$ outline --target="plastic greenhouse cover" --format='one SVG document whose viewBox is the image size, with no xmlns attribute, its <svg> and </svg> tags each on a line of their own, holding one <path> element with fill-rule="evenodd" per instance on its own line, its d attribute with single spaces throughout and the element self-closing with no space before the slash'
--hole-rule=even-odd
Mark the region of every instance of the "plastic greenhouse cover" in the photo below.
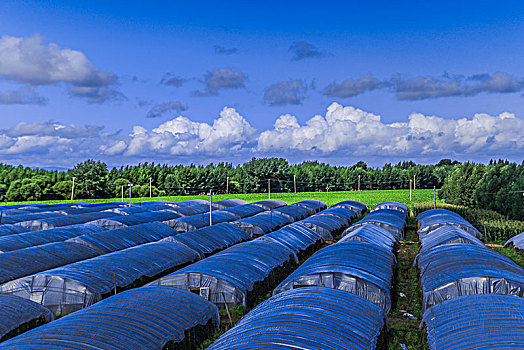
<svg viewBox="0 0 524 350">
<path fill-rule="evenodd" d="M 319 287 L 307 287 L 282 293 L 272 297 L 259 305 L 240 320 L 237 325 L 225 333 L 208 348 L 209 350 L 228 349 L 318 349 L 328 350 L 351 349 L 374 349 L 379 335 L 384 325 L 385 315 L 379 307 L 356 295 L 339 290 Z"/>
<path fill-rule="evenodd" d="M 273 294 L 277 294 L 286 290 L 300 288 L 307 286 L 317 286 L 337 289 L 356 294 L 380 306 L 387 313 L 391 305 L 390 294 L 390 286 L 392 282 L 393 270 L 396 263 L 396 259 L 393 253 L 381 247 L 370 243 L 359 241 L 348 241 L 334 244 L 320 250 L 305 262 L 278 286 L 274 290 Z"/>
<path fill-rule="evenodd" d="M 459 243 L 466 243 L 473 244 L 479 246 L 484 247 L 484 245 L 479 239 L 462 229 L 456 226 L 452 225 L 443 225 L 420 238 L 422 248 L 419 254 L 423 254 L 427 251 L 433 248 L 444 244 Z"/>
<path fill-rule="evenodd" d="M 64 214 L 67 215 L 76 215 L 95 212 L 106 211 L 107 209 L 118 208 L 122 208 L 122 206 L 118 204 L 105 204 L 105 205 L 76 208 L 67 209 L 59 211 L 59 212 Z"/>
<path fill-rule="evenodd" d="M 223 251 L 206 258 L 150 283 L 150 285 L 165 285 L 187 290 L 192 290 L 204 287 L 209 288 L 209 300 L 216 304 L 247 304 L 247 292 L 252 290 L 253 286 L 256 282 L 265 280 L 274 269 L 288 261 L 293 254 L 290 250 L 277 243 L 259 240 L 255 240 L 238 244 Z"/>
<path fill-rule="evenodd" d="M 7 335 L 10 332 L 16 329 L 26 323 L 42 318 L 47 322 L 53 321 L 53 315 L 47 308 L 29 300 L 14 296 L 0 294 L 0 314 L 3 317 L 0 317 L 0 339 Z"/>
<path fill-rule="evenodd" d="M 458 217 L 462 217 L 458 214 L 452 211 L 445 209 L 439 208 L 435 208 L 437 209 L 433 209 L 427 210 L 421 213 L 417 216 L 417 221 L 418 221 L 431 216 L 445 215 L 449 215 Z"/>
<path fill-rule="evenodd" d="M 273 212 L 276 212 L 288 217 L 294 221 L 296 221 L 304 219 L 308 217 L 314 213 L 314 211 L 309 208 L 293 204 L 291 205 L 290 205 L 275 209 Z"/>
<path fill-rule="evenodd" d="M 350 240 L 358 240 L 374 244 L 382 247 L 390 251 L 393 251 L 394 245 L 398 242 L 397 238 L 394 234 L 387 230 L 379 226 L 372 224 L 367 224 L 357 227 L 356 229 L 349 231 L 347 230 L 342 233 L 342 238 L 339 242 L 349 241 Z"/>
<path fill-rule="evenodd" d="M 313 209 L 316 213 L 322 210 L 327 209 L 327 204 L 319 200 L 309 199 L 301 201 L 300 201 L 293 204 L 297 205 Z"/>
<path fill-rule="evenodd" d="M 32 231 L 8 236 L 0 237 L 0 252 L 7 252 L 54 242 L 62 241 L 88 233 L 100 232 L 106 230 L 103 228 L 98 226 L 86 224 L 81 224 L 77 225 L 74 225 L 38 231 Z"/>
<path fill-rule="evenodd" d="M 459 297 L 444 302 L 431 308 L 424 314 L 420 328 L 426 325 L 427 339 L 430 349 L 520 349 L 524 348 L 524 299 L 512 296 L 502 295 L 484 294 Z"/>
<path fill-rule="evenodd" d="M 127 215 L 120 215 L 109 218 L 95 220 L 88 223 L 100 226 L 110 230 L 142 224 L 152 222 L 162 222 L 182 217 L 180 215 L 172 212 L 166 211 L 152 211 L 148 212 L 145 212 Z"/>
<path fill-rule="evenodd" d="M 94 213 L 90 213 L 75 215 L 61 215 L 60 217 L 56 217 L 39 220 L 34 220 L 26 221 L 18 223 L 18 225 L 28 228 L 33 231 L 48 229 L 58 227 L 68 226 L 78 224 L 82 224 L 99 219 L 113 217 L 118 216 L 118 214 L 109 212 L 96 212 Z"/>
<path fill-rule="evenodd" d="M 194 206 L 182 207 L 167 209 L 166 210 L 172 211 L 172 212 L 180 214 L 180 216 L 188 216 L 200 214 L 204 213 L 208 213 L 210 209 L 210 205 L 196 205 Z M 211 208 L 213 210 L 219 210 L 219 207 L 212 205 Z"/>
<path fill-rule="evenodd" d="M 333 240 L 332 234 L 336 231 L 340 230 L 346 222 L 345 220 L 339 217 L 331 215 L 314 215 L 308 218 L 297 222 L 297 224 L 300 224 L 313 230 L 320 234 L 325 241 L 329 241 Z"/>
<path fill-rule="evenodd" d="M 68 315 L 1 344 L 0 349 L 32 349 L 36 350 L 59 349 L 94 349 L 116 350 L 127 349 L 140 350 L 163 349 L 169 341 L 180 342 L 184 337 L 184 331 L 199 325 L 204 325 L 211 321 L 217 328 L 219 324 L 219 317 L 217 308 L 211 303 L 193 293 L 166 287 L 144 287 L 127 291 L 111 297 L 83 310 Z"/>
<path fill-rule="evenodd" d="M 82 244 L 94 249 L 102 254 L 106 254 L 111 252 L 128 248 L 134 246 L 159 240 L 166 237 L 177 234 L 168 226 L 159 222 L 153 222 L 112 230 L 106 230 L 99 232 L 89 233 L 69 239 L 70 241 Z"/>
<path fill-rule="evenodd" d="M 345 200 L 347 201 L 342 201 L 332 206 L 332 208 L 339 207 L 344 207 L 351 210 L 356 212 L 359 216 L 360 215 L 369 208 L 364 204 L 360 202 L 352 200 Z"/>
<path fill-rule="evenodd" d="M 482 237 L 482 234 L 472 225 L 467 221 L 461 217 L 452 215 L 444 214 L 440 214 L 426 217 L 418 221 L 420 227 L 418 231 L 420 237 L 421 236 L 441 226 L 446 224 L 453 225 L 457 226 L 478 237 Z"/>
<path fill-rule="evenodd" d="M 174 237 L 169 237 L 162 239 L 169 241 L 179 242 L 191 248 L 199 253 L 201 257 L 208 255 L 218 250 L 221 250 L 237 243 L 251 239 L 250 235 L 236 226 L 230 223 L 220 223 L 215 225 L 209 226 L 179 234 Z"/>
<path fill-rule="evenodd" d="M 517 235 L 509 239 L 504 245 L 504 247 L 507 247 L 511 245 L 518 249 L 524 249 L 524 232 L 522 233 Z M 0 227 L 1 229 L 1 225 Z"/>
<path fill-rule="evenodd" d="M 17 225 L 9 224 L 1 224 L 0 227 L 0 237 L 5 236 L 27 232 L 30 230 L 28 229 Z"/>
<path fill-rule="evenodd" d="M 64 216 L 65 214 L 61 212 L 42 212 L 38 213 L 27 213 L 15 215 L 3 216 L 2 219 L 2 224 L 14 224 L 30 220 L 41 219 Z"/>
<path fill-rule="evenodd" d="M 409 209 L 405 204 L 399 202 L 393 201 L 387 201 L 379 204 L 372 208 L 371 211 L 374 211 L 380 209 L 392 209 L 404 212 L 406 214 L 408 213 Z"/>
<path fill-rule="evenodd" d="M 175 211 L 181 208 L 170 205 L 169 205 L 165 203 L 149 202 L 143 202 L 139 203 L 135 203 L 132 207 L 140 208 L 150 210 L 148 211 L 153 211 L 168 210 Z"/>
<path fill-rule="evenodd" d="M 367 218 L 371 218 L 376 217 L 387 218 L 393 222 L 395 221 L 398 222 L 398 227 L 402 227 L 406 226 L 406 222 L 407 218 L 400 212 L 396 212 L 400 214 L 400 216 L 393 211 L 389 209 L 381 209 L 370 213 L 365 217 Z"/>
<path fill-rule="evenodd" d="M 330 208 L 322 211 L 317 214 L 318 215 L 334 215 L 342 218 L 346 220 L 345 226 L 349 225 L 349 224 L 353 218 L 357 217 L 356 213 L 348 209 L 339 207 L 340 208 Z"/>
<path fill-rule="evenodd" d="M 407 216 L 404 212 L 386 208 L 384 209 L 379 209 L 369 213 L 368 215 L 385 215 L 395 217 L 403 221 L 405 221 L 407 220 Z"/>
<path fill-rule="evenodd" d="M 261 207 L 262 209 L 267 210 L 272 210 L 289 204 L 281 200 L 275 199 L 266 199 L 268 200 L 263 200 L 252 203 L 253 204 Z"/>
<path fill-rule="evenodd" d="M 180 267 L 198 259 L 198 253 L 180 243 L 162 241 L 142 245 L 85 260 L 39 273 L 3 284 L 0 288 L 1 293 L 14 295 L 37 301 L 57 314 L 69 313 L 96 303 L 116 288 L 124 288 L 128 287 L 141 278 L 151 278 L 169 270 Z"/>
<path fill-rule="evenodd" d="M 153 211 L 153 209 L 151 209 L 145 206 L 141 207 L 142 206 L 133 206 L 129 207 L 120 207 L 108 209 L 104 210 L 106 211 L 113 212 L 118 214 L 121 215 L 127 215 L 140 213 Z"/>
<path fill-rule="evenodd" d="M 346 230 L 347 234 L 360 227 L 368 224 L 372 224 L 383 228 L 387 230 L 396 236 L 397 240 L 403 240 L 403 227 L 406 225 L 403 223 L 401 224 L 398 220 L 391 217 L 383 216 L 376 216 L 368 217 L 368 215 L 361 220 L 351 226 Z"/>
<path fill-rule="evenodd" d="M 196 206 L 196 207 L 200 206 L 205 205 L 209 206 L 209 201 L 201 199 L 193 199 L 191 200 L 180 201 L 170 202 L 165 202 L 167 203 L 174 206 L 179 207 L 185 207 Z"/>
<path fill-rule="evenodd" d="M 240 205 L 233 207 L 219 210 L 222 212 L 227 212 L 236 216 L 238 219 L 247 217 L 260 213 L 264 211 L 261 207 L 253 204 L 247 204 L 243 205 Z"/>
<path fill-rule="evenodd" d="M 237 220 L 231 223 L 239 227 L 249 233 L 252 238 L 260 236 L 277 229 L 285 225 L 289 224 L 293 222 L 289 217 L 276 212 L 270 211 L 266 211 L 253 216 Z"/>
<path fill-rule="evenodd" d="M 97 256 L 99 253 L 90 248 L 80 244 L 69 242 L 56 242 L 42 245 L 9 252 L 0 254 L 0 283 L 2 283 L 60 266 L 87 259 Z"/>
<path fill-rule="evenodd" d="M 260 240 L 272 241 L 273 242 L 278 243 L 288 248 L 296 254 L 309 248 L 309 247 L 322 240 L 322 236 L 318 233 L 302 225 L 292 224 L 293 225 L 288 225 L 276 231 L 267 234 L 258 238 Z"/>
<path fill-rule="evenodd" d="M 241 199 L 227 199 L 225 200 L 224 200 L 213 202 L 214 205 L 222 209 L 227 208 L 234 207 L 236 206 L 249 204 L 249 202 Z"/>
<path fill-rule="evenodd" d="M 510 259 L 488 248 L 469 244 L 455 243 L 436 247 L 418 257 L 418 266 L 421 272 L 421 284 L 423 292 L 423 311 L 445 300 L 469 294 L 504 294 L 524 296 L 524 270 Z"/>
<path fill-rule="evenodd" d="M 169 220 L 163 222 L 176 231 L 181 233 L 190 231 L 205 227 L 210 225 L 209 211 L 206 213 L 198 214 Z M 223 211 L 212 211 L 212 224 L 215 224 L 223 222 L 229 222 L 234 220 L 237 218 L 234 215 Z"/>
</svg>

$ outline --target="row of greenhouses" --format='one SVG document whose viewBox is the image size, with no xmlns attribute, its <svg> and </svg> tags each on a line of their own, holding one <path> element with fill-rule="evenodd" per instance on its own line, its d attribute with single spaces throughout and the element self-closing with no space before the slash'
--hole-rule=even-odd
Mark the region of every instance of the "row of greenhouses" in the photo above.
<svg viewBox="0 0 524 350">
<path fill-rule="evenodd" d="M 232 245 L 222 253 L 224 257 L 235 256 L 247 263 L 242 266 L 236 264 L 230 265 L 223 259 L 224 265 L 216 264 L 230 270 L 224 276 L 244 273 L 251 282 L 244 283 L 240 288 L 252 282 L 251 296 L 254 289 L 261 293 L 282 278 L 296 262 L 296 256 L 323 240 L 318 232 L 303 225 L 299 221 L 272 232 L 273 236 L 256 238 L 233 223 L 223 223 L 179 234 L 170 228 L 172 235 L 160 240 L 105 254 L 4 284 L 2 288 L 25 280 L 32 284 L 36 278 L 45 281 L 47 272 L 54 273 L 63 284 L 62 291 L 73 290 L 73 295 L 66 293 L 53 296 L 63 307 L 57 313 L 70 312 L 96 301 L 85 298 L 82 306 L 74 295 L 80 295 L 81 283 L 75 284 L 74 279 L 89 280 L 90 286 L 106 292 L 103 298 L 129 287 L 135 287 L 146 282 L 148 277 L 175 269 L 176 274 L 184 264 L 209 256 L 186 267 L 194 266 L 220 255 L 220 250 Z M 195 302 L 180 301 L 190 295 L 202 300 L 203 305 L 214 305 L 204 299 L 213 300 L 213 293 L 202 285 L 197 286 L 197 292 L 206 298 L 196 296 L 194 287 L 174 289 L 170 286 L 160 285 L 156 280 L 149 287 L 133 289 L 116 295 L 36 329 L 1 345 L 6 348 L 27 347 L 27 344 L 35 344 L 33 348 L 52 348 L 58 344 L 74 347 L 81 343 L 86 348 L 145 348 L 161 348 L 177 343 L 177 347 L 188 339 L 203 339 L 209 336 L 209 326 L 217 323 L 214 311 L 199 315 L 194 308 Z M 132 326 L 155 318 L 137 307 L 144 302 L 150 307 L 161 308 L 172 301 L 169 297 L 176 299 L 181 312 L 172 315 L 176 320 L 177 332 L 166 323 L 165 332 L 170 332 L 170 336 L 161 336 L 157 330 L 153 331 L 145 325 L 141 331 L 132 330 Z M 103 235 L 95 234 L 76 236 L 75 242 L 100 252 L 110 243 L 101 244 Z M 131 242 L 139 237 L 135 233 L 123 237 L 122 229 L 103 231 L 107 234 L 120 232 L 112 237 L 122 237 L 122 241 Z M 102 336 L 92 339 L 92 328 L 110 328 L 111 337 Z M 326 205 L 318 201 L 304 201 L 303 206 L 308 207 L 314 212 L 322 209 Z M 43 301 L 48 290 L 43 288 L 24 298 Z M 56 335 L 56 329 L 70 329 L 74 333 L 73 342 L 71 333 Z M 122 308 L 124 295 L 129 295 L 127 307 Z M 271 224 L 272 217 L 266 215 L 263 225 Z M 89 294 L 89 287 L 84 284 L 83 294 Z M 206 240 L 199 240 L 199 235 L 207 236 Z M 266 205 L 281 206 L 269 201 Z M 144 335 L 144 330 L 149 330 L 152 334 Z M 19 290 L 32 289 L 27 285 Z M 96 318 L 97 324 L 92 316 L 101 314 Z M 115 240 L 114 244 L 125 244 Z M 122 311 L 120 317 L 116 310 Z M 347 220 L 339 216 L 340 221 Z M 163 298 L 157 299 L 159 293 Z M 190 290 L 185 292 L 179 289 Z M 129 230 L 132 226 L 124 228 Z"/>
<path fill-rule="evenodd" d="M 422 303 L 423 313 L 421 328 L 425 328 L 430 349 L 513 349 L 524 348 L 524 270 L 510 259 L 488 248 L 480 241 L 481 233 L 468 222 L 456 213 L 443 209 L 433 209 L 421 213 L 418 217 L 419 228 L 418 232 L 422 248 L 415 261 L 420 273 L 420 281 L 423 297 Z"/>
</svg>

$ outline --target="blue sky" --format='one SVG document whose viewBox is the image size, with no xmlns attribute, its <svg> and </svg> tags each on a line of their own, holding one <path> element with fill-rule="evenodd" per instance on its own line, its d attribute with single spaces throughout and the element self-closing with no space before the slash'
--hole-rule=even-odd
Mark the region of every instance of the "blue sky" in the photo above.
<svg viewBox="0 0 524 350">
<path fill-rule="evenodd" d="M 524 157 L 524 5 L 520 1 L 480 2 L 425 1 L 376 2 L 326 1 L 249 2 L 63 1 L 43 2 L 3 0 L 0 5 L 0 158 L 3 162 L 46 167 L 68 167 L 88 158 L 100 159 L 112 165 L 150 161 L 176 163 L 240 162 L 255 156 L 283 156 L 294 162 L 317 159 L 335 164 L 352 164 L 361 159 L 375 165 L 407 159 L 429 164 L 444 158 L 485 162 L 498 156 L 520 162 Z"/>
</svg>

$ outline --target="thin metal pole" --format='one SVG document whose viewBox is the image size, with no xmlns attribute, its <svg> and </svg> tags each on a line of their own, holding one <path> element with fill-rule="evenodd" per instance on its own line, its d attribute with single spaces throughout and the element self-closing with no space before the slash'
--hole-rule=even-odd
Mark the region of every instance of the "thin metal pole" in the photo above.
<svg viewBox="0 0 524 350">
<path fill-rule="evenodd" d="M 326 191 L 327 205 L 329 208 L 329 185 L 326 186 Z"/>
<path fill-rule="evenodd" d="M 271 199 L 271 190 L 270 183 L 270 179 L 268 179 L 268 199 Z"/>
<path fill-rule="evenodd" d="M 74 191 L 75 179 L 77 178 L 73 177 L 72 178 L 73 182 L 72 185 L 71 198 L 71 202 L 73 199 L 74 195 Z"/>
<path fill-rule="evenodd" d="M 226 181 L 226 194 L 229 194 L 229 176 L 227 176 Z"/>
<path fill-rule="evenodd" d="M 121 202 L 123 202 L 124 194 L 124 185 L 122 185 L 121 188 Z"/>
<path fill-rule="evenodd" d="M 434 209 L 436 209 L 436 186 L 434 186 Z"/>
<path fill-rule="evenodd" d="M 150 184 L 149 188 L 150 186 L 150 199 L 152 196 L 152 179 L 151 176 L 149 180 L 150 180 L 149 186 Z"/>
<path fill-rule="evenodd" d="M 133 184 L 129 183 L 131 184 L 128 184 L 129 188 L 129 206 L 131 206 L 131 197 L 132 189 L 131 191 Z"/>
<path fill-rule="evenodd" d="M 409 191 L 410 195 L 410 203 L 412 200 L 412 180 L 410 179 Z"/>
<path fill-rule="evenodd" d="M 210 199 L 209 203 L 210 201 L 209 214 L 209 226 L 213 225 L 212 224 L 212 197 L 213 193 L 210 189 L 209 193 Z"/>
<path fill-rule="evenodd" d="M 413 175 L 413 189 L 414 191 L 416 187 L 416 183 L 415 185 L 416 182 L 415 179 L 416 181 L 416 175 Z"/>
<path fill-rule="evenodd" d="M 361 176 L 359 173 L 358 178 L 358 191 L 360 191 L 360 184 Z"/>
<path fill-rule="evenodd" d="M 298 192 L 297 191 L 296 186 L 296 175 L 293 175 L 293 180 L 294 178 L 293 182 L 294 180 L 294 193 Z"/>
</svg>

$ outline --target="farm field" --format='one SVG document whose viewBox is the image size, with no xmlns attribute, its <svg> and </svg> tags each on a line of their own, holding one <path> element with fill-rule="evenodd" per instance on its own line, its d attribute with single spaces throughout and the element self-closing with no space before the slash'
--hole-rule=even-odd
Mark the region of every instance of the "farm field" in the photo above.
<svg viewBox="0 0 524 350">
<path fill-rule="evenodd" d="M 329 192 L 329 206 L 345 200 L 355 200 L 364 203 L 370 208 L 384 201 L 396 201 L 410 205 L 409 196 L 409 190 L 374 190 L 352 191 L 339 191 Z M 271 193 L 271 198 L 283 200 L 289 204 L 295 203 L 307 199 L 317 199 L 326 202 L 326 192 L 301 192 L 297 193 Z M 249 194 L 218 194 L 213 196 L 214 201 L 237 198 L 252 202 L 263 200 L 268 198 L 268 193 L 251 193 Z M 189 195 L 187 196 L 171 196 L 132 198 L 132 203 L 160 200 L 167 201 L 179 201 L 193 199 L 200 199 L 209 200 L 209 195 Z M 417 189 L 412 191 L 412 203 L 419 202 L 433 202 L 433 189 Z M 98 199 L 76 199 L 72 202 L 79 201 L 90 203 L 106 203 L 119 201 L 123 198 Z M 52 201 L 38 201 L 38 203 L 52 204 L 65 203 L 72 203 L 68 200 L 54 200 Z M 34 203 L 30 201 L 20 202 L 4 202 L 3 205 Z M 128 197 L 124 196 L 124 202 L 129 201 Z M 441 202 L 438 198 L 436 202 Z"/>
</svg>

